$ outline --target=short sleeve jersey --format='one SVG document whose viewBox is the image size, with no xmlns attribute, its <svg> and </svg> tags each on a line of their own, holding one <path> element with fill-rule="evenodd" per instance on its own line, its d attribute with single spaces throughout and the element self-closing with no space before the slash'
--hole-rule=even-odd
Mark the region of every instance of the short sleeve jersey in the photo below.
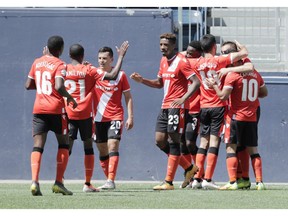
<svg viewBox="0 0 288 216">
<path fill-rule="evenodd" d="M 124 110 L 122 104 L 122 93 L 130 90 L 130 86 L 126 75 L 124 71 L 120 71 L 116 79 L 114 80 L 96 80 L 95 91 L 97 100 L 95 102 L 95 111 L 96 111 L 94 119 L 95 122 L 106 122 L 114 120 L 124 120 Z"/>
<path fill-rule="evenodd" d="M 56 78 L 64 79 L 66 75 L 66 66 L 64 62 L 58 58 L 51 56 L 46 55 L 36 59 L 33 63 L 28 76 L 29 78 L 34 80 L 36 85 L 36 96 L 33 110 L 33 114 L 58 114 L 65 113 L 65 106 L 63 97 L 59 94 L 55 88 L 55 82 Z"/>
<path fill-rule="evenodd" d="M 200 89 L 198 89 L 189 99 L 189 113 L 192 114 L 199 113 L 200 111 Z M 187 58 L 189 61 L 192 68 L 195 67 L 196 63 L 197 63 L 197 59 L 193 58 Z M 200 77 L 198 77 L 198 75 L 197 76 L 199 79 L 200 81 Z"/>
<path fill-rule="evenodd" d="M 206 83 L 205 79 L 208 78 L 214 78 L 218 84 L 219 88 L 221 89 L 223 85 L 221 83 L 217 76 L 216 71 L 229 65 L 232 63 L 231 59 L 231 55 L 223 55 L 221 56 L 215 56 L 211 58 L 208 58 L 200 57 L 197 62 L 196 67 L 201 82 L 200 91 L 200 106 L 201 108 L 205 108 L 222 107 L 227 105 L 227 102 L 225 101 L 220 100 L 215 91 L 213 88 L 209 88 Z"/>
<path fill-rule="evenodd" d="M 105 77 L 105 73 L 90 65 L 76 64 L 78 65 L 67 64 L 67 72 L 66 76 L 65 85 L 66 89 L 71 96 L 75 99 L 78 104 L 78 106 L 74 109 L 66 104 L 66 108 L 67 114 L 69 119 L 78 120 L 88 119 L 86 118 L 92 117 L 92 103 L 94 91 L 94 87 L 97 80 L 101 80 Z"/>
<path fill-rule="evenodd" d="M 231 105 L 228 115 L 233 119 L 240 121 L 253 121 L 253 122 L 257 121 L 257 109 L 259 105 L 257 101 L 258 97 L 259 89 L 265 85 L 264 81 L 260 74 L 256 71 L 249 73 L 237 73 L 233 72 L 228 74 L 225 79 L 224 86 L 223 88 L 231 88 L 232 90 L 230 97 Z"/>
<path fill-rule="evenodd" d="M 171 103 L 176 99 L 180 98 L 187 92 L 188 88 L 188 79 L 192 76 L 196 74 L 196 71 L 192 69 L 189 62 L 183 54 L 177 53 L 173 58 L 168 60 L 166 57 L 162 57 L 160 64 L 160 68 L 157 76 L 163 80 L 164 88 L 164 97 L 162 103 L 162 109 L 166 109 L 171 108 Z M 174 108 L 182 108 L 189 109 L 189 104 L 188 99 L 183 105 Z"/>
</svg>

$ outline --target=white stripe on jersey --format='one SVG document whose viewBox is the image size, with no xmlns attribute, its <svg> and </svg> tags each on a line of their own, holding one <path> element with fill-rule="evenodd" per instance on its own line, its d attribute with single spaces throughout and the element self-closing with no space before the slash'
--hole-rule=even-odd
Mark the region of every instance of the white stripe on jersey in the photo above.
<svg viewBox="0 0 288 216">
<path fill-rule="evenodd" d="M 163 103 L 165 99 L 169 89 L 170 84 L 170 80 L 165 80 L 164 83 L 164 89 L 163 87 L 164 91 L 164 95 L 162 103 Z"/>
<path fill-rule="evenodd" d="M 103 115 L 105 111 L 107 105 L 109 101 L 113 94 L 111 93 L 104 93 L 102 94 L 97 107 L 97 111 L 96 115 L 94 119 L 94 121 L 101 122 Z"/>
</svg>

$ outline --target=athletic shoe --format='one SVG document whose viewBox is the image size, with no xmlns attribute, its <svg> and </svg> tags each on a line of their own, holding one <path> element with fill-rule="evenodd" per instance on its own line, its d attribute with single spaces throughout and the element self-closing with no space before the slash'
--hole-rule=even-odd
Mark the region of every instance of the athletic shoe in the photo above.
<svg viewBox="0 0 288 216">
<path fill-rule="evenodd" d="M 220 186 L 220 190 L 237 190 L 238 188 L 237 182 L 234 182 L 232 185 L 229 181 L 227 184 L 221 187 Z"/>
<path fill-rule="evenodd" d="M 116 188 L 115 184 L 113 180 L 108 179 L 105 184 L 97 188 L 98 189 L 110 190 L 114 190 Z"/>
<path fill-rule="evenodd" d="M 203 180 L 201 185 L 203 189 L 218 189 L 221 188 L 212 181 L 208 182 L 207 180 Z"/>
<path fill-rule="evenodd" d="M 84 184 L 83 188 L 83 192 L 87 193 L 92 192 L 100 192 L 100 190 L 96 188 L 91 184 L 89 186 L 85 184 Z"/>
<path fill-rule="evenodd" d="M 185 171 L 184 176 L 185 178 L 183 182 L 180 187 L 182 188 L 186 188 L 189 184 L 191 180 L 198 171 L 200 169 L 195 165 L 191 165 L 191 169 L 187 171 Z"/>
<path fill-rule="evenodd" d="M 266 188 L 264 184 L 262 183 L 264 182 L 257 182 L 256 185 L 256 190 L 266 190 Z"/>
<path fill-rule="evenodd" d="M 159 185 L 153 187 L 153 190 L 174 190 L 174 186 L 164 181 L 164 182 Z"/>
<path fill-rule="evenodd" d="M 242 178 L 241 178 L 237 180 L 238 188 L 239 189 L 250 189 L 251 185 L 251 184 L 250 180 L 245 180 Z"/>
<path fill-rule="evenodd" d="M 33 196 L 42 196 L 42 194 L 40 190 L 40 187 L 38 182 L 33 181 L 31 186 L 30 189 Z"/>
<path fill-rule="evenodd" d="M 52 188 L 52 192 L 55 193 L 62 193 L 64 195 L 73 195 L 73 193 L 67 189 L 66 189 L 62 183 L 55 181 L 55 183 Z"/>
<path fill-rule="evenodd" d="M 189 184 L 191 184 L 191 188 L 194 189 L 201 189 L 202 187 L 202 186 L 201 182 L 198 182 L 198 180 L 194 179 L 192 183 Z"/>
</svg>

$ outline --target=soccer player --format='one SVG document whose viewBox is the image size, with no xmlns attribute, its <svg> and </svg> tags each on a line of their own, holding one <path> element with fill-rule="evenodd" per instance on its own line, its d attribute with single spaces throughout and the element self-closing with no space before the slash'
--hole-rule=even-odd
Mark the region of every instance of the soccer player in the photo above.
<svg viewBox="0 0 288 216">
<path fill-rule="evenodd" d="M 181 146 L 181 157 L 185 157 L 187 161 L 196 163 L 196 155 L 198 150 L 198 146 L 196 145 L 196 141 L 198 136 L 199 128 L 199 123 L 200 101 L 200 90 L 198 89 L 189 99 L 189 110 L 186 121 L 185 126 L 185 133 L 182 134 L 181 139 L 180 148 Z M 186 51 L 180 53 L 184 54 L 190 63 L 191 67 L 195 66 L 198 58 L 202 55 L 202 50 L 200 41 L 191 41 L 188 45 Z M 185 184 L 180 185 L 181 188 L 190 187 L 189 182 L 184 182 Z M 179 161 L 180 165 L 182 166 L 182 160 Z"/>
<path fill-rule="evenodd" d="M 95 123 L 96 143 L 99 153 L 100 164 L 107 179 L 106 183 L 97 189 L 115 189 L 115 181 L 119 160 L 119 146 L 123 129 L 124 111 L 121 100 L 123 93 L 125 100 L 127 109 L 128 117 L 125 123 L 125 129 L 130 130 L 133 126 L 133 103 L 130 91 L 130 86 L 126 75 L 124 71 L 120 71 L 117 77 L 112 80 L 96 80 L 95 92 L 97 100 L 95 101 L 96 113 L 94 119 Z M 113 50 L 109 47 L 102 47 L 98 53 L 98 57 L 99 71 L 105 72 L 109 75 L 113 69 L 112 65 L 113 61 Z"/>
<path fill-rule="evenodd" d="M 246 147 L 241 145 L 237 145 L 237 150 L 236 152 L 238 160 L 237 175 L 237 181 L 238 189 L 243 189 L 250 188 L 251 184 L 249 176 L 249 165 L 250 157 Z M 255 69 L 249 58 L 245 58 L 243 59 L 242 60 L 243 64 L 237 64 L 240 66 L 231 65 L 231 67 L 223 68 L 216 72 L 217 73 L 221 76 L 225 75 L 230 72 L 247 73 L 253 72 Z M 227 54 L 231 52 L 236 52 L 237 50 L 237 45 L 232 41 L 227 41 L 222 44 L 221 49 L 221 53 L 223 54 Z M 258 98 L 257 97 L 256 102 L 257 104 L 258 102 L 257 115 L 257 123 L 259 122 L 260 116 L 260 102 Z M 268 95 L 268 92 L 264 92 L 263 97 Z M 266 89 L 267 91 L 267 88 L 261 88 L 262 91 Z"/>
<path fill-rule="evenodd" d="M 31 156 L 32 184 L 30 189 L 33 196 L 42 196 L 39 184 L 39 177 L 41 162 L 48 131 L 52 131 L 55 133 L 58 143 L 56 179 L 52 189 L 53 193 L 61 193 L 64 195 L 70 195 L 74 194 L 63 186 L 62 179 L 66 169 L 69 157 L 68 131 L 67 124 L 67 117 L 65 111 L 65 106 L 63 97 L 67 97 L 67 104 L 74 109 L 77 107 L 77 103 L 73 98 L 66 90 L 64 85 L 64 81 L 66 74 L 66 66 L 64 62 L 59 59 L 64 49 L 64 39 L 60 36 L 52 36 L 48 39 L 47 46 L 50 54 L 48 54 L 36 59 L 33 63 L 28 76 L 25 86 L 26 90 L 36 89 L 36 96 L 33 111 L 33 125 L 32 132 L 34 144 Z"/>
<path fill-rule="evenodd" d="M 238 160 L 236 154 L 237 144 L 241 144 L 241 146 L 246 146 L 251 158 L 253 168 L 256 180 L 256 190 L 265 190 L 265 187 L 263 183 L 262 170 L 262 161 L 258 149 L 257 110 L 259 106 L 258 97 L 263 97 L 267 96 L 268 92 L 264 82 L 260 74 L 255 69 L 253 72 L 247 73 L 228 73 L 225 79 L 224 86 L 221 91 L 213 78 L 207 78 L 207 85 L 215 90 L 218 96 L 222 100 L 226 100 L 230 97 L 230 107 L 226 119 L 224 140 L 226 144 L 226 150 L 227 154 L 226 161 L 229 178 L 229 182 L 219 189 L 228 190 L 234 190 L 238 189 L 237 178 L 237 172 Z M 233 64 L 236 66 L 242 65 L 244 61 L 240 60 Z"/>
<path fill-rule="evenodd" d="M 221 81 L 217 77 L 216 71 L 241 59 L 247 56 L 248 54 L 247 48 L 237 42 L 237 46 L 239 47 L 239 52 L 231 53 L 227 55 L 219 56 L 215 56 L 217 48 L 215 36 L 206 33 L 200 40 L 202 49 L 204 53 L 204 57 L 200 57 L 196 66 L 198 74 L 201 78 L 200 95 L 200 144 L 196 158 L 196 164 L 199 168 L 199 172 L 194 177 L 192 184 L 192 188 L 216 189 L 220 188 L 212 180 L 218 157 L 221 130 L 223 127 L 224 119 L 224 115 L 226 111 L 227 105 L 226 101 L 220 100 L 214 89 L 210 89 L 207 85 L 206 78 L 214 77 L 218 85 L 221 86 Z M 204 178 L 202 182 L 202 176 L 204 173 L 204 163 L 207 156 L 207 160 Z"/>
<path fill-rule="evenodd" d="M 75 44 L 70 47 L 69 54 L 72 61 L 67 66 L 67 73 L 65 83 L 66 89 L 77 102 L 79 106 L 75 109 L 71 109 L 66 103 L 66 109 L 69 121 L 69 134 L 70 154 L 71 154 L 74 141 L 77 137 L 78 131 L 80 132 L 81 140 L 83 141 L 84 149 L 85 183 L 83 187 L 83 192 L 98 192 L 99 190 L 94 187 L 90 182 L 93 174 L 94 166 L 94 155 L 92 135 L 93 125 L 92 101 L 94 97 L 94 88 L 97 81 L 115 78 L 120 70 L 123 58 L 124 57 L 129 45 L 126 40 L 117 51 L 119 57 L 115 68 L 111 69 L 110 73 L 107 73 L 90 65 L 83 64 L 84 54 L 84 48 L 79 44 Z"/>
<path fill-rule="evenodd" d="M 153 187 L 154 190 L 174 190 L 173 182 L 176 171 L 179 164 L 180 158 L 184 160 L 185 164 L 185 181 L 189 183 L 190 180 L 198 170 L 198 167 L 192 164 L 184 158 L 180 156 L 180 143 L 181 135 L 184 131 L 184 126 L 185 120 L 189 107 L 189 103 L 188 98 L 196 92 L 199 88 L 200 83 L 195 73 L 195 70 L 192 69 L 189 62 L 184 55 L 175 51 L 176 41 L 176 36 L 171 33 L 165 33 L 160 35 L 160 49 L 163 55 L 163 56 L 160 62 L 160 67 L 157 79 L 151 80 L 144 78 L 138 73 L 134 72 L 130 77 L 137 82 L 138 82 L 153 88 L 164 88 L 164 96 L 161 109 L 157 119 L 155 136 L 156 144 L 160 149 L 168 155 L 167 170 L 165 180 L 162 184 Z M 190 79 L 191 85 L 187 86 Z"/>
</svg>

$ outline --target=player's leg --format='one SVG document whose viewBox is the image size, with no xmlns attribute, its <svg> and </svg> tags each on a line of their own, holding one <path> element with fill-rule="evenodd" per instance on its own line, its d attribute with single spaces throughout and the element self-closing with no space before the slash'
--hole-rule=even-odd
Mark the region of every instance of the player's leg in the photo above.
<svg viewBox="0 0 288 216">
<path fill-rule="evenodd" d="M 68 125 L 67 118 L 66 114 L 61 114 L 63 115 L 51 115 L 50 123 L 50 127 L 51 129 L 55 134 L 58 144 L 57 159 L 56 174 L 56 178 L 55 183 L 52 188 L 52 192 L 57 193 L 61 193 L 64 195 L 73 195 L 73 193 L 64 187 L 63 181 L 63 177 L 66 170 L 69 159 L 69 146 Z"/>
<path fill-rule="evenodd" d="M 39 175 L 41 166 L 42 156 L 47 137 L 48 127 L 46 116 L 46 115 L 33 114 L 33 140 L 34 144 L 33 145 L 33 149 L 31 153 L 31 169 L 32 179 L 31 192 L 33 196 L 42 196 L 42 194 L 40 190 L 39 181 Z"/>
<path fill-rule="evenodd" d="M 99 152 L 99 157 L 100 165 L 106 177 L 107 179 L 108 177 L 109 157 L 108 144 L 107 145 L 108 140 L 108 131 L 110 124 L 109 122 L 95 122 L 95 128 L 96 140 L 95 140 L 97 148 Z"/>
</svg>

